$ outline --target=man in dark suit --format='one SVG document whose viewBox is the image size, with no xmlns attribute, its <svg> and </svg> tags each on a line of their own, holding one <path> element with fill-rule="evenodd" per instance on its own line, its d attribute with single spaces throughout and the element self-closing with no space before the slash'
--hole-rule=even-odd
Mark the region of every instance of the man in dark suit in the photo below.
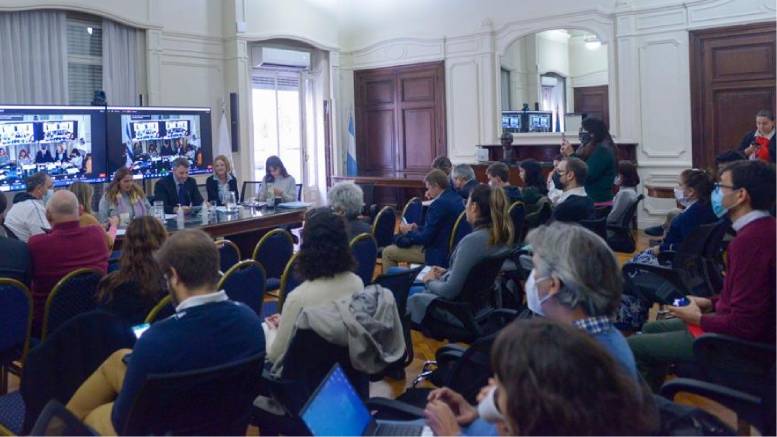
<svg viewBox="0 0 777 437">
<path fill-rule="evenodd" d="M 41 144 L 40 148 L 36 154 L 35 163 L 47 163 L 54 162 L 54 159 L 50 151 L 45 144 Z"/>
<path fill-rule="evenodd" d="M 165 140 L 164 139 L 162 144 L 161 151 L 161 156 L 169 156 L 174 154 L 174 151 L 169 142 Z"/>
<path fill-rule="evenodd" d="M 587 176 L 587 166 L 585 162 L 577 158 L 566 158 L 559 163 L 557 174 L 553 176 L 555 184 L 563 186 L 563 193 L 553 211 L 552 219 L 563 222 L 576 222 L 592 218 L 594 214 L 594 207 L 593 202 L 587 195 L 584 187 Z"/>
<path fill-rule="evenodd" d="M 179 206 L 183 207 L 185 211 L 194 206 L 199 206 L 203 204 L 203 198 L 198 189 L 196 181 L 189 176 L 189 161 L 185 158 L 178 158 L 173 161 L 173 172 L 169 175 L 159 180 L 156 184 L 154 190 L 154 201 L 163 201 L 165 213 L 169 214 L 176 213 Z"/>
<path fill-rule="evenodd" d="M 454 167 L 451 174 L 454 187 L 457 193 L 463 198 L 465 203 L 468 198 L 471 190 L 479 184 L 475 177 L 474 169 L 470 165 L 464 164 L 459 164 Z"/>
<path fill-rule="evenodd" d="M 415 224 L 400 224 L 401 235 L 396 237 L 396 243 L 385 248 L 382 254 L 382 261 L 384 270 L 396 266 L 398 262 L 423 263 L 427 265 L 444 267 L 448 266 L 450 236 L 454 223 L 464 208 L 461 198 L 457 193 L 450 189 L 447 175 L 440 170 L 433 170 L 425 176 L 424 180 L 427 190 L 427 196 L 433 200 L 427 211 L 424 225 L 419 227 Z"/>
<path fill-rule="evenodd" d="M 760 110 L 756 116 L 756 125 L 757 129 L 746 134 L 742 140 L 739 149 L 746 157 L 751 158 L 760 159 L 767 162 L 775 163 L 776 154 L 775 139 L 775 121 L 774 112 L 767 110 Z"/>
</svg>

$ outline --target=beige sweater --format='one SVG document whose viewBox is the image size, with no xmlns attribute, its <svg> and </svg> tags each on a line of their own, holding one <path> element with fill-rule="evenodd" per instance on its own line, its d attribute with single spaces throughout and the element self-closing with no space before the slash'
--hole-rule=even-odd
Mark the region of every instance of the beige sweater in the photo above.
<svg viewBox="0 0 777 437">
<path fill-rule="evenodd" d="M 364 286 L 360 277 L 351 272 L 344 272 L 333 277 L 316 279 L 311 281 L 305 281 L 293 290 L 286 298 L 281 315 L 280 323 L 273 341 L 267 344 L 267 360 L 274 363 L 282 359 L 289 345 L 296 320 L 302 309 L 321 305 L 351 296 L 363 290 Z"/>
</svg>

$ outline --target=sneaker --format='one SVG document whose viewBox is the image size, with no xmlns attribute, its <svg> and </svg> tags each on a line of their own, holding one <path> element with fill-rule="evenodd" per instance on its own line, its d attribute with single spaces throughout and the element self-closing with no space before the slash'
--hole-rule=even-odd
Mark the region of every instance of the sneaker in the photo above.
<svg viewBox="0 0 777 437">
<path fill-rule="evenodd" d="M 654 226 L 646 228 L 644 231 L 647 235 L 654 236 L 663 236 L 664 232 L 664 230 L 662 226 L 658 225 L 659 226 Z"/>
</svg>

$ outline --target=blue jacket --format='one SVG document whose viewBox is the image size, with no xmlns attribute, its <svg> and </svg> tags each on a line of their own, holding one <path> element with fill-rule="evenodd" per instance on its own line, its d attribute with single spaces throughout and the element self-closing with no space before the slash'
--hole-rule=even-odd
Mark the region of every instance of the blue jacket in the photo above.
<svg viewBox="0 0 777 437">
<path fill-rule="evenodd" d="M 137 342 L 130 356 L 122 388 L 114 404 L 111 417 L 114 427 L 117 431 L 129 413 L 135 398 L 149 374 L 181 372 L 189 370 L 203 369 L 243 359 L 265 351 L 265 341 L 261 322 L 254 312 L 245 305 L 227 300 L 188 308 L 152 325 Z"/>
<path fill-rule="evenodd" d="M 705 224 L 713 223 L 718 220 L 713 211 L 709 202 L 704 203 L 697 201 L 672 220 L 670 227 L 660 247 L 661 251 L 672 250 L 677 250 L 680 244 L 687 238 L 689 234 L 699 226 Z"/>
<path fill-rule="evenodd" d="M 428 208 L 425 218 L 424 225 L 406 235 L 411 245 L 422 245 L 425 250 L 425 265 L 435 265 L 447 268 L 449 256 L 449 240 L 454 223 L 464 208 L 464 204 L 460 195 L 450 189 L 446 189 Z"/>
</svg>

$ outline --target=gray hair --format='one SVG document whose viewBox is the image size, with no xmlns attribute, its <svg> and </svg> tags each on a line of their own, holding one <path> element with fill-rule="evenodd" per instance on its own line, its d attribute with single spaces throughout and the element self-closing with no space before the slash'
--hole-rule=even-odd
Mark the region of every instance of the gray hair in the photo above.
<svg viewBox="0 0 777 437">
<path fill-rule="evenodd" d="M 559 303 L 573 309 L 580 307 L 590 316 L 613 316 L 620 302 L 623 284 L 619 266 L 616 257 L 601 237 L 580 225 L 555 222 L 550 225 L 537 228 L 531 231 L 526 238 L 534 252 L 535 268 L 541 276 L 552 276 L 561 280 L 562 286 L 556 297 Z"/>
<path fill-rule="evenodd" d="M 174 169 L 182 166 L 187 168 L 191 167 L 188 159 L 184 157 L 177 157 L 172 163 L 172 168 Z"/>
<path fill-rule="evenodd" d="M 463 179 L 467 181 L 475 179 L 475 173 L 473 169 L 470 165 L 466 164 L 459 164 L 454 167 L 452 173 L 452 178 L 459 178 Z"/>
<path fill-rule="evenodd" d="M 360 214 L 364 205 L 363 192 L 361 188 L 353 182 L 346 181 L 342 181 L 337 183 L 331 188 L 327 194 L 328 201 L 330 206 L 337 211 L 342 213 L 348 218 L 355 218 Z"/>
<path fill-rule="evenodd" d="M 55 192 L 55 193 L 51 199 L 47 204 L 47 209 L 52 215 L 75 216 L 77 217 L 79 213 L 79 203 L 75 194 L 68 190 L 60 190 Z"/>
</svg>

